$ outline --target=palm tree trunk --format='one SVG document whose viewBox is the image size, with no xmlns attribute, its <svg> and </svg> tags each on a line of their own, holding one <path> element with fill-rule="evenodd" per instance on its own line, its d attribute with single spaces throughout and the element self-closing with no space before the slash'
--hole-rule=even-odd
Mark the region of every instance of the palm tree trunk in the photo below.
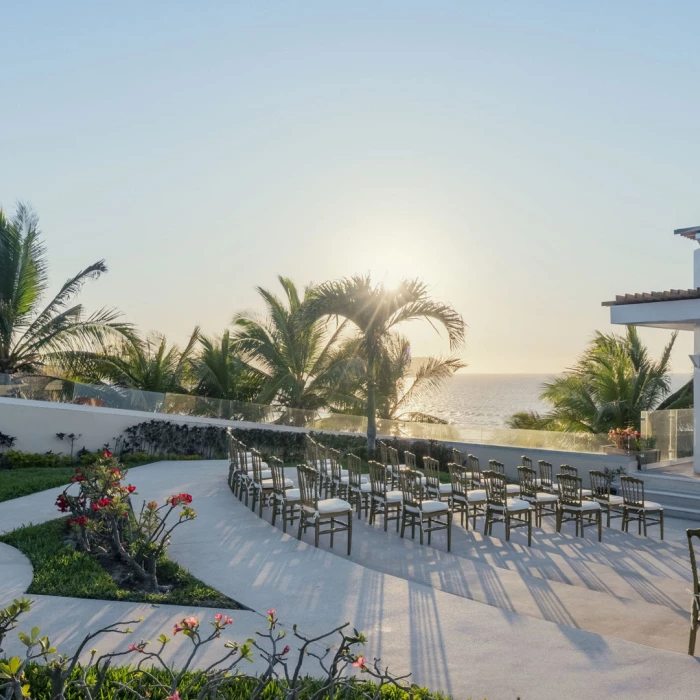
<svg viewBox="0 0 700 700">
<path fill-rule="evenodd" d="M 377 431 L 376 422 L 376 407 L 375 390 L 376 386 L 374 372 L 375 365 L 374 358 L 371 354 L 368 358 L 368 374 L 367 397 L 367 443 L 368 459 L 372 459 L 374 455 Z"/>
</svg>

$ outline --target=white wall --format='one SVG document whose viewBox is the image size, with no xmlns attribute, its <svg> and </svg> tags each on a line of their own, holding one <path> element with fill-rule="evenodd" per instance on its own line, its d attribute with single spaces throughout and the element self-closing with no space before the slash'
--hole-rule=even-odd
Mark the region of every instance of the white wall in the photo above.
<svg viewBox="0 0 700 700">
<path fill-rule="evenodd" d="M 122 434 L 125 429 L 135 424 L 150 420 L 160 420 L 197 425 L 219 425 L 225 427 L 259 428 L 303 432 L 301 428 L 166 414 L 48 402 L 5 398 L 0 397 L 0 432 L 18 438 L 14 448 L 21 451 L 42 453 L 51 450 L 56 453 L 70 451 L 69 443 L 56 440 L 55 434 L 59 432 L 81 434 L 75 445 L 76 451 L 84 446 L 89 450 L 95 450 Z M 517 481 L 517 467 L 521 462 L 521 455 L 525 454 L 536 462 L 541 459 L 551 462 L 556 470 L 563 463 L 578 467 L 584 482 L 588 482 L 587 475 L 590 470 L 622 466 L 630 471 L 636 470 L 636 461 L 621 456 L 466 443 L 447 443 L 461 450 L 463 454 L 472 453 L 480 459 L 482 469 L 488 468 L 488 459 L 495 459 L 504 463 L 507 475 Z"/>
</svg>

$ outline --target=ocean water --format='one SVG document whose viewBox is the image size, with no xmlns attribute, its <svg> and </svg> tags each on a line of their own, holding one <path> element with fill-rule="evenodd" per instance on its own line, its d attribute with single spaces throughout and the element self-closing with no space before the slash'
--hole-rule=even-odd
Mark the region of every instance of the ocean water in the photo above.
<svg viewBox="0 0 700 700">
<path fill-rule="evenodd" d="M 505 421 L 515 412 L 525 410 L 547 411 L 549 407 L 538 399 L 544 382 L 556 375 L 534 374 L 457 374 L 447 381 L 441 391 L 421 401 L 414 409 L 435 415 L 445 419 L 451 423 L 469 426 L 496 427 L 504 427 Z M 672 391 L 676 391 L 691 378 L 691 374 L 673 374 L 672 379 Z"/>
</svg>

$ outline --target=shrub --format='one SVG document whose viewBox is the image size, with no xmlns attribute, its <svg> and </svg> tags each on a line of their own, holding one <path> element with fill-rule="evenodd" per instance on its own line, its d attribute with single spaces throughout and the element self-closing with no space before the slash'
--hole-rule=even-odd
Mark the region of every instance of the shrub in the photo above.
<svg viewBox="0 0 700 700">
<path fill-rule="evenodd" d="M 194 617 L 183 618 L 174 624 L 172 636 L 181 634 L 191 642 L 191 651 L 183 667 L 178 670 L 164 661 L 164 651 L 173 638 L 161 633 L 154 643 L 142 640 L 129 645 L 128 652 L 99 653 L 93 646 L 97 638 L 110 634 L 133 634 L 131 627 L 141 620 L 117 622 L 87 634 L 73 655 L 61 655 L 36 626 L 28 634 L 20 633 L 19 638 L 26 648 L 25 658 L 13 657 L 0 663 L 0 694 L 7 699 L 28 697 L 57 700 L 90 700 L 94 698 L 120 696 L 143 700 L 154 697 L 169 700 L 186 700 L 190 698 L 308 698 L 393 698 L 397 700 L 433 697 L 426 690 L 407 684 L 408 676 L 397 677 L 381 666 L 379 658 L 371 662 L 357 649 L 367 641 L 358 630 L 347 631 L 347 624 L 313 638 L 301 634 L 295 624 L 289 641 L 285 630 L 279 630 L 275 610 L 267 610 L 267 630 L 242 643 L 226 641 L 213 664 L 208 657 L 206 670 L 194 670 L 203 649 L 220 640 L 234 620 L 219 612 L 206 624 Z M 243 662 L 251 662 L 256 653 L 265 669 L 259 676 L 246 675 Z M 24 599 L 13 602 L 12 625 L 16 625 L 18 617 L 32 605 L 30 601 Z M 304 667 L 309 658 L 318 662 L 316 679 L 310 678 Z M 133 666 L 113 668 L 114 658 L 133 657 Z"/>
<path fill-rule="evenodd" d="M 71 457 L 63 454 L 47 453 L 28 453 L 11 450 L 4 455 L 5 468 L 12 469 L 45 468 L 71 467 L 74 463 Z"/>
</svg>

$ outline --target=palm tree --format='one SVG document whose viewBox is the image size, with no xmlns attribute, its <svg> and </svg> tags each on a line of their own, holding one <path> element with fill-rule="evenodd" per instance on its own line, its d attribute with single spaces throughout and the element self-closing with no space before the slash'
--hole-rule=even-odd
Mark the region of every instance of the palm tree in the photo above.
<svg viewBox="0 0 700 700">
<path fill-rule="evenodd" d="M 98 352 L 75 353 L 65 365 L 65 373 L 69 378 L 93 384 L 101 384 L 158 393 L 187 393 L 186 386 L 191 359 L 200 334 L 197 326 L 182 351 L 177 345 L 168 345 L 166 337 L 154 332 L 144 340 L 134 339 L 120 343 L 116 347 L 106 348 Z"/>
<path fill-rule="evenodd" d="M 44 308 L 40 308 L 48 287 L 48 270 L 46 253 L 38 226 L 38 218 L 31 208 L 20 203 L 10 220 L 0 208 L 0 374 L 10 374 L 18 372 L 37 373 L 49 362 L 55 362 L 77 350 L 85 350 L 115 338 L 132 337 L 132 325 L 117 321 L 120 315 L 115 309 L 103 309 L 87 316 L 82 304 L 72 302 L 86 281 L 97 279 L 108 270 L 104 260 L 92 264 L 65 282 L 59 291 Z"/>
<path fill-rule="evenodd" d="M 606 433 L 613 428 L 640 427 L 641 411 L 655 409 L 670 389 L 670 356 L 677 334 L 673 334 L 658 360 L 651 359 L 634 326 L 628 326 L 625 335 L 597 333 L 574 367 L 559 377 L 545 384 L 542 399 L 554 406 L 549 416 L 560 430 L 580 432 Z"/>
<path fill-rule="evenodd" d="M 444 382 L 458 370 L 466 366 L 462 361 L 454 357 L 445 358 L 435 357 L 424 358 L 419 363 L 412 358 L 408 339 L 398 334 L 393 334 L 388 337 L 377 362 L 377 377 L 375 399 L 378 418 L 401 421 L 413 421 L 433 423 L 447 423 L 443 419 L 428 413 L 412 410 L 412 406 L 441 388 Z M 339 412 L 360 413 L 367 414 L 367 397 L 366 368 L 362 362 L 362 372 L 357 375 L 350 374 L 348 384 L 340 387 L 340 396 L 344 399 L 331 407 Z M 350 357 L 357 357 L 361 342 L 359 338 L 350 340 L 343 346 L 342 353 Z"/>
<path fill-rule="evenodd" d="M 263 376 L 243 361 L 236 351 L 228 330 L 219 337 L 208 337 L 204 336 L 200 338 L 200 352 L 192 361 L 192 369 L 195 385 L 192 393 L 199 396 L 243 402 L 253 402 L 261 389 Z"/>
<path fill-rule="evenodd" d="M 404 280 L 394 289 L 387 289 L 381 284 L 373 285 L 368 274 L 325 283 L 312 289 L 305 313 L 313 320 L 325 317 L 334 317 L 348 320 L 357 328 L 360 354 L 365 363 L 366 371 L 367 416 L 368 420 L 367 436 L 369 453 L 373 454 L 376 436 L 378 364 L 395 327 L 402 322 L 422 319 L 441 324 L 447 332 L 451 348 L 459 346 L 464 341 L 465 327 L 463 319 L 451 306 L 430 299 L 426 285 L 418 280 Z"/>
<path fill-rule="evenodd" d="M 512 415 L 506 422 L 507 427 L 512 429 L 529 430 L 548 430 L 552 431 L 557 430 L 557 424 L 553 417 L 549 415 L 543 415 L 536 411 L 519 411 Z"/>
<path fill-rule="evenodd" d="M 316 410 L 327 405 L 332 398 L 336 398 L 342 375 L 347 372 L 352 360 L 339 352 L 338 341 L 343 331 L 342 323 L 334 332 L 329 332 L 327 321 L 309 319 L 305 311 L 312 289 L 307 286 L 302 297 L 295 284 L 289 279 L 279 275 L 278 279 L 284 291 L 284 300 L 260 286 L 256 289 L 266 305 L 266 317 L 260 318 L 247 314 L 237 314 L 233 322 L 237 329 L 233 344 L 248 364 L 264 378 L 256 400 L 265 404 L 273 402 L 293 408 Z"/>
</svg>

